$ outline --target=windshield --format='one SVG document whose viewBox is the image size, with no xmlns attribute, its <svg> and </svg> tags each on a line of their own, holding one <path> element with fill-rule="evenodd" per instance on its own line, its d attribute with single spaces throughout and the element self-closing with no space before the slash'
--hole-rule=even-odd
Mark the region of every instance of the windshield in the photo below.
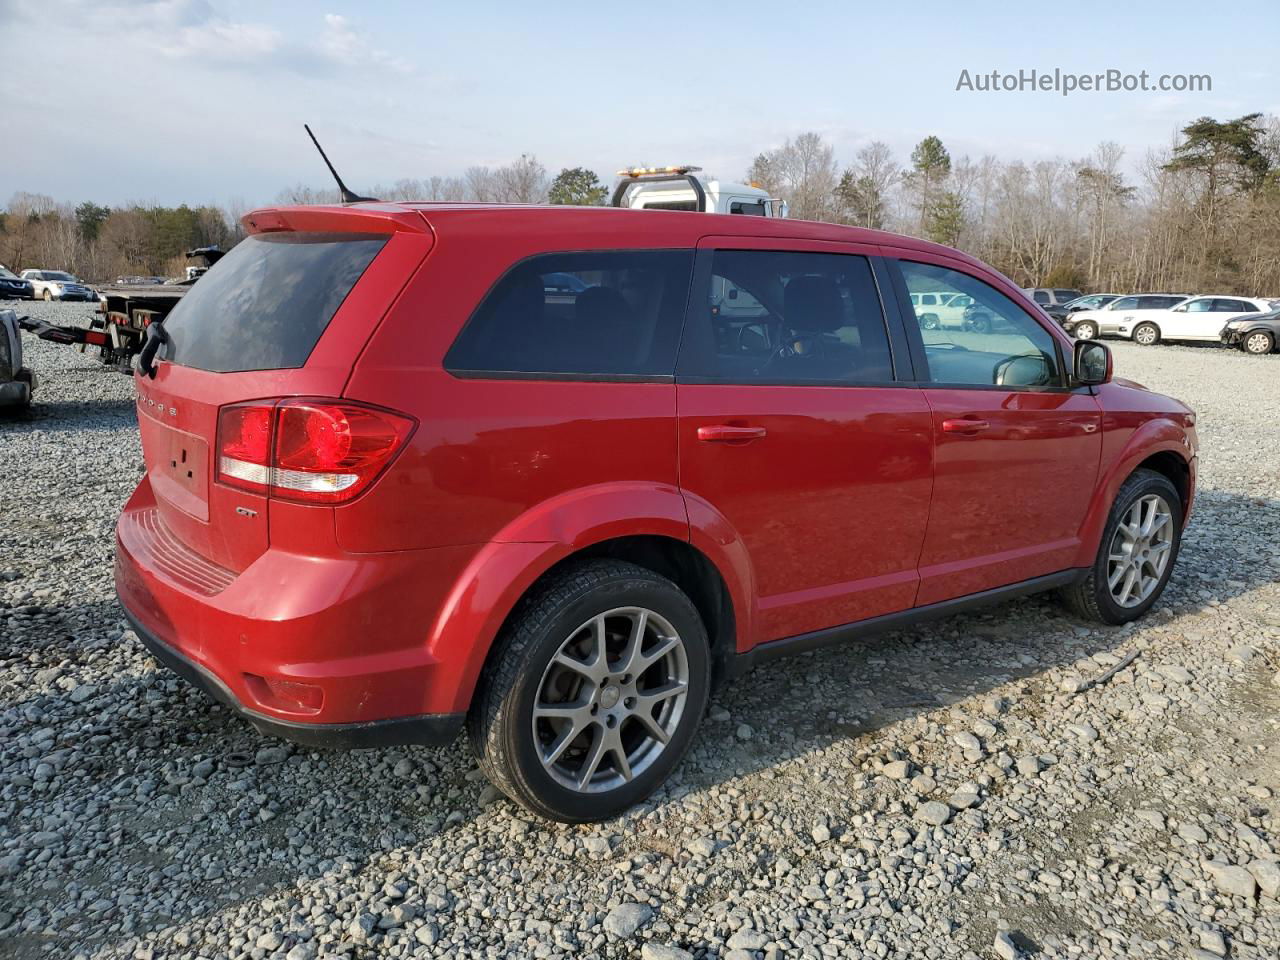
<svg viewBox="0 0 1280 960">
<path fill-rule="evenodd" d="M 57 271 L 44 271 L 41 278 L 45 280 L 60 281 L 75 282 L 77 278 L 68 273 Z"/>
<path fill-rule="evenodd" d="M 303 366 L 334 314 L 387 241 L 387 235 L 296 233 L 251 235 L 222 257 L 177 304 L 163 325 L 170 339 L 165 358 L 184 366 L 218 372 L 295 368 Z"/>
<path fill-rule="evenodd" d="M 8 279 L 19 279 L 13 272 L 2 266 L 0 266 L 0 277 Z"/>
</svg>

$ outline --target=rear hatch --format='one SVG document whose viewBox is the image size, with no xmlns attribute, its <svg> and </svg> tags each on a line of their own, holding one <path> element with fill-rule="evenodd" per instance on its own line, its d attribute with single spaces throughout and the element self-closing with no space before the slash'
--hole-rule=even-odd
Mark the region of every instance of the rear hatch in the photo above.
<svg viewBox="0 0 1280 960">
<path fill-rule="evenodd" d="M 156 501 L 156 516 L 149 519 L 161 536 L 171 536 L 218 566 L 238 574 L 266 550 L 270 541 L 270 502 L 265 493 L 218 481 L 219 412 L 233 404 L 292 397 L 340 398 L 355 361 L 375 328 L 431 247 L 431 234 L 418 214 L 386 207 L 369 209 L 317 208 L 253 212 L 244 221 L 253 232 L 203 275 L 163 322 L 168 341 L 161 349 L 153 378 L 136 374 L 138 415 L 146 470 Z"/>
</svg>

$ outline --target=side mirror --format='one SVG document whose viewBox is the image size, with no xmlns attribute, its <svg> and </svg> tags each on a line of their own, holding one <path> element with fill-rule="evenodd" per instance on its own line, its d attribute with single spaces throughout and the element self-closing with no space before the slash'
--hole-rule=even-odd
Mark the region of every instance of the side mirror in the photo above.
<svg viewBox="0 0 1280 960">
<path fill-rule="evenodd" d="M 1090 386 L 1102 384 L 1111 380 L 1113 372 L 1113 364 L 1111 351 L 1106 345 L 1095 340 L 1078 340 L 1074 343 L 1073 354 L 1073 378 L 1077 384 Z"/>
<path fill-rule="evenodd" d="M 1185 305 L 1180 305 L 1172 308 L 1171 312 L 1187 312 L 1189 308 Z"/>
</svg>

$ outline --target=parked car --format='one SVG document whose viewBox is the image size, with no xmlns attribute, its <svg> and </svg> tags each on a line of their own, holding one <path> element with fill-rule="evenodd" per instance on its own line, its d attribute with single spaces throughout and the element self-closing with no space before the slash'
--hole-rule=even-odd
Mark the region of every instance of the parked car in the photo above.
<svg viewBox="0 0 1280 960">
<path fill-rule="evenodd" d="M 1265 313 L 1251 314 L 1228 321 L 1220 335 L 1221 341 L 1225 344 L 1238 347 L 1247 353 L 1258 355 L 1264 355 L 1274 352 L 1280 342 L 1280 308 L 1275 308 Z"/>
<path fill-rule="evenodd" d="M 1273 301 L 1256 298 L 1214 296 L 1192 297 L 1168 309 L 1143 315 L 1138 323 L 1120 324 L 1119 333 L 1128 335 L 1138 344 L 1151 345 L 1165 340 L 1184 341 L 1207 341 L 1218 342 L 1226 325 L 1231 321 L 1249 314 L 1266 312 L 1273 308 Z"/>
<path fill-rule="evenodd" d="M 1147 314 L 1166 310 L 1187 299 L 1183 294 L 1144 294 L 1119 297 L 1101 308 L 1076 312 L 1069 317 L 1070 324 L 1064 323 L 1064 328 L 1077 339 L 1089 340 L 1106 335 L 1130 335 L 1133 326 Z"/>
<path fill-rule="evenodd" d="M 1121 295 L 1101 293 L 1081 296 L 1062 304 L 1054 305 L 1043 309 L 1053 318 L 1062 323 L 1070 314 L 1086 310 L 1100 309 L 1116 299 Z"/>
<path fill-rule="evenodd" d="M 1051 307 L 1055 307 L 1063 305 L 1082 296 L 1081 291 L 1073 289 L 1053 288 L 1027 288 L 1023 291 L 1039 306 L 1047 311 Z"/>
<path fill-rule="evenodd" d="M 21 278 L 0 264 L 0 299 L 18 299 L 29 300 L 34 298 L 33 285 L 28 281 Z"/>
<path fill-rule="evenodd" d="M 920 325 L 923 329 L 952 328 L 964 328 L 966 324 L 966 310 L 973 305 L 973 299 L 963 294 L 947 292 L 910 293 L 910 299 Z"/>
<path fill-rule="evenodd" d="M 140 638 L 163 661 L 270 735 L 327 746 L 449 742 L 464 727 L 482 768 L 501 791 L 541 815 L 569 822 L 607 819 L 641 800 L 667 778 L 690 746 L 715 683 L 775 657 L 899 627 L 994 600 L 1055 588 L 1076 614 L 1113 625 L 1141 617 L 1166 588 L 1194 497 L 1197 447 L 1194 413 L 1181 403 L 1113 377 L 1105 344 L 1073 341 L 1001 275 L 968 255 L 924 241 L 831 224 L 786 219 L 581 208 L 358 203 L 343 207 L 286 207 L 247 214 L 246 237 L 149 331 L 135 377 L 145 473 L 117 522 L 116 590 Z M 1000 336 L 921 328 L 908 294 L 922 289 L 966 295 L 1000 318 Z M 764 310 L 742 317 L 711 309 L 728 280 Z M 591 285 L 575 296 L 547 292 L 547 276 L 570 274 Z"/>
<path fill-rule="evenodd" d="M 22 272 L 21 276 L 32 284 L 34 296 L 46 300 L 95 300 L 99 297 L 96 292 L 73 275 L 62 271 L 27 269 Z"/>
</svg>

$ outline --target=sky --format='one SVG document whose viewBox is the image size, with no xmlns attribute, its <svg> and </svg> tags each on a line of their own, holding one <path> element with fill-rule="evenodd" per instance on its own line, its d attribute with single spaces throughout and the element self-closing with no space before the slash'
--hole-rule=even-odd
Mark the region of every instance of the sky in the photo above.
<svg viewBox="0 0 1280 960">
<path fill-rule="evenodd" d="M 1255 111 L 1280 114 L 1280 1 L 1195 2 L 912 2 L 674 3 L 658 0 L 627 4 L 549 0 L 539 2 L 212 0 L 0 0 L 0 130 L 0 206 L 17 190 L 46 193 L 61 201 L 261 204 L 293 185 L 329 186 L 327 174 L 301 126 L 308 121 L 352 189 L 508 162 L 531 152 L 553 173 L 565 166 L 587 166 L 607 180 L 618 167 L 640 163 L 695 163 L 726 179 L 742 178 L 753 156 L 801 132 L 815 130 L 832 142 L 842 166 L 874 139 L 889 143 L 903 163 L 921 137 L 937 134 L 952 154 L 1028 160 L 1083 157 L 1103 139 L 1121 143 L 1134 167 L 1148 148 L 1168 146 L 1179 127 L 1204 114 L 1224 119 Z M 956 89 L 962 72 L 1055 70 L 1077 73 L 1209 74 L 1213 90 L 1205 92 L 983 92 Z"/>
</svg>

